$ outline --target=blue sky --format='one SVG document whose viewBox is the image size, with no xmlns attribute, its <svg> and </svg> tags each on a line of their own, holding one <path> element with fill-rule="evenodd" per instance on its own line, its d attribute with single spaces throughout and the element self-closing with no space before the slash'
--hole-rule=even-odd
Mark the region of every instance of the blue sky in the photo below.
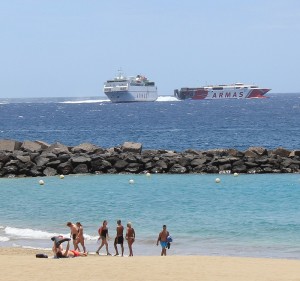
<svg viewBox="0 0 300 281">
<path fill-rule="evenodd" d="M 172 95 L 175 88 L 239 82 L 252 83 L 271 88 L 273 93 L 300 92 L 300 1 L 296 0 L 238 0 L 216 1 L 186 0 L 119 1 L 81 0 L 0 0 L 0 97 L 78 97 L 103 96 L 102 87 L 105 80 L 114 77 L 120 66 L 127 75 L 143 74 L 157 83 L 159 95 Z"/>
</svg>

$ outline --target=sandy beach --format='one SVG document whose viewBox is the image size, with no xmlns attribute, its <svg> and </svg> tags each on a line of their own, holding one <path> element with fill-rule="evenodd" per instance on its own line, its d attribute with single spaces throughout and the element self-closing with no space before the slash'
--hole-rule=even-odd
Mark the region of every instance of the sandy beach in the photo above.
<svg viewBox="0 0 300 281">
<path fill-rule="evenodd" d="M 4 280 L 49 280 L 59 279 L 64 280 L 132 280 L 205 280 L 209 281 L 214 280 L 232 281 L 237 280 L 241 281 L 254 280 L 300 280 L 300 260 L 269 259 L 224 257 L 188 256 L 169 256 L 165 257 L 141 256 L 135 256 L 131 258 L 126 257 L 100 256 L 91 255 L 87 257 L 74 258 L 70 259 L 39 259 L 34 256 L 38 253 L 42 251 L 20 249 L 16 248 L 0 248 L 0 254 L 1 274 Z M 42 252 L 48 254 L 50 258 L 52 253 Z"/>
</svg>

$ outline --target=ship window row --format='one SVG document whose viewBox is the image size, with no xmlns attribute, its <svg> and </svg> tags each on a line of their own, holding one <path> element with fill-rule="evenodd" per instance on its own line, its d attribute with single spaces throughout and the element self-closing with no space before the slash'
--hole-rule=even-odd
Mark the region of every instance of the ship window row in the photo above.
<svg viewBox="0 0 300 281">
<path fill-rule="evenodd" d="M 137 98 L 144 98 L 144 99 L 148 98 L 148 95 L 150 94 L 146 93 L 139 93 L 138 95 L 137 93 Z"/>
<path fill-rule="evenodd" d="M 122 82 L 127 82 L 127 80 L 123 79 L 116 79 L 114 80 L 107 80 L 107 83 Z"/>
<path fill-rule="evenodd" d="M 118 83 L 110 83 L 112 84 L 108 83 L 105 85 L 110 86 L 127 86 L 127 83 L 120 83 L 122 84 Z"/>
<path fill-rule="evenodd" d="M 155 86 L 155 82 L 143 82 L 145 83 L 137 82 L 131 82 L 130 85 L 133 86 Z"/>
</svg>

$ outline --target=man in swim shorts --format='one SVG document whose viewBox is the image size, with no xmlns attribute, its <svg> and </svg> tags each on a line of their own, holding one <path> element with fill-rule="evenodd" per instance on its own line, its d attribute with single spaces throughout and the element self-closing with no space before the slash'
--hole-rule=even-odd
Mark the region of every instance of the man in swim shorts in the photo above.
<svg viewBox="0 0 300 281">
<path fill-rule="evenodd" d="M 161 248 L 162 246 L 161 256 L 166 256 L 167 242 L 167 238 L 169 235 L 169 231 L 168 233 L 166 225 L 163 225 L 163 229 L 162 230 L 159 234 L 157 241 L 157 247 L 160 241 Z"/>
<path fill-rule="evenodd" d="M 79 249 L 77 250 L 81 251 L 80 250 L 77 243 L 78 229 L 78 228 L 75 224 L 71 222 L 67 222 L 67 225 L 70 229 L 70 236 L 73 240 L 74 251 L 75 250 Z"/>
<path fill-rule="evenodd" d="M 123 247 L 124 238 L 123 234 L 124 228 L 121 223 L 121 220 L 118 220 L 117 223 L 116 232 L 116 236 L 114 242 L 114 247 L 116 252 L 115 256 L 119 255 L 118 251 L 117 244 L 120 244 L 121 246 L 122 256 L 123 258 L 124 252 L 124 245 Z"/>
</svg>

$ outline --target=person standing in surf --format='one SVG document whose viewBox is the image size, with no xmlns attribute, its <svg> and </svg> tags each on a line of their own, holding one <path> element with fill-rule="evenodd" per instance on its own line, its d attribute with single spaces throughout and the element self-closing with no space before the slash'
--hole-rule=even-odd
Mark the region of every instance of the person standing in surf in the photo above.
<svg viewBox="0 0 300 281">
<path fill-rule="evenodd" d="M 124 254 L 124 248 L 123 244 L 124 240 L 123 234 L 124 228 L 121 223 L 121 220 L 118 220 L 117 222 L 116 233 L 117 231 L 116 236 L 114 242 L 114 247 L 116 252 L 115 256 L 119 255 L 118 251 L 117 244 L 120 244 L 121 246 L 121 248 L 122 258 Z"/>
<path fill-rule="evenodd" d="M 105 245 L 106 249 L 107 255 L 111 255 L 108 250 L 108 244 L 107 240 L 109 239 L 108 232 L 107 222 L 108 221 L 104 220 L 102 226 L 99 228 L 98 232 L 99 236 L 98 240 L 102 239 L 102 242 L 100 246 L 96 252 L 99 256 L 99 252 L 104 245 Z"/>
<path fill-rule="evenodd" d="M 135 239 L 135 231 L 132 227 L 132 226 L 131 222 L 128 222 L 127 224 L 126 239 L 128 243 L 129 252 L 129 256 L 133 256 L 132 244 L 134 243 Z"/>
<path fill-rule="evenodd" d="M 78 229 L 78 228 L 75 224 L 71 222 L 67 222 L 67 225 L 70 229 L 70 237 L 72 238 L 73 242 L 74 250 L 79 250 L 77 243 Z"/>
<path fill-rule="evenodd" d="M 168 233 L 166 225 L 163 225 L 163 228 L 161 232 L 159 233 L 157 241 L 157 247 L 159 243 L 160 242 L 162 250 L 161 251 L 161 256 L 166 256 L 167 254 L 166 255 L 166 250 L 168 245 L 167 238 L 169 235 L 169 231 Z"/>
<path fill-rule="evenodd" d="M 79 245 L 80 244 L 81 244 L 83 248 L 83 251 L 85 254 L 86 250 L 84 242 L 83 227 L 81 223 L 79 222 L 77 222 L 76 225 L 78 228 L 78 233 L 76 241 L 76 246 L 78 247 L 74 250 L 77 250 L 77 248 L 80 252 L 78 244 Z"/>
</svg>

